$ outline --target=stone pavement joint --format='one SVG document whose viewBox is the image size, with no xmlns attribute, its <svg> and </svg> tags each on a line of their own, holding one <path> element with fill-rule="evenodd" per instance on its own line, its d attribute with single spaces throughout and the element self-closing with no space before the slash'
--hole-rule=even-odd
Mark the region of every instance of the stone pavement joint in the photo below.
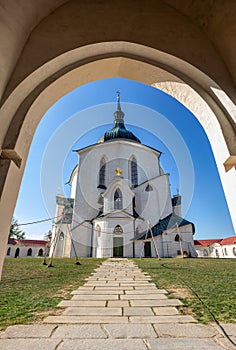
<svg viewBox="0 0 236 350">
<path fill-rule="evenodd" d="M 33 325 L 19 325 L 8 327 L 5 332 L 0 332 L 0 350 L 110 350 L 170 350 L 229 350 L 234 349 L 229 342 L 215 326 L 199 324 L 192 316 L 179 314 L 178 307 L 183 304 L 177 299 L 168 299 L 168 292 L 164 289 L 158 289 L 152 281 L 149 275 L 141 271 L 132 260 L 111 258 L 103 262 L 87 279 L 85 284 L 73 292 L 70 300 L 61 301 L 58 306 L 62 308 L 61 315 L 49 316 L 43 320 L 43 324 Z M 236 325 L 225 324 L 224 327 L 231 337 L 236 340 Z"/>
</svg>

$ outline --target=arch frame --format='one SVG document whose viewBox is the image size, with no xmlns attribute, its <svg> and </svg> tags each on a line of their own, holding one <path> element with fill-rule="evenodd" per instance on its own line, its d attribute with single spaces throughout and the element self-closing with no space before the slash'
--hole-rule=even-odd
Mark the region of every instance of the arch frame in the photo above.
<svg viewBox="0 0 236 350">
<path fill-rule="evenodd" d="M 117 209 L 123 209 L 123 195 L 121 190 L 119 186 L 117 186 L 113 192 L 113 203 L 115 211 Z"/>
<path fill-rule="evenodd" d="M 107 167 L 108 160 L 107 157 L 104 155 L 103 155 L 100 160 L 99 167 L 98 185 L 98 188 L 104 189 L 108 188 L 106 187 L 107 175 L 108 170 Z"/>
<path fill-rule="evenodd" d="M 139 81 L 159 88 L 174 97 L 192 112 L 191 97 L 195 102 L 195 115 L 205 129 L 212 147 L 234 227 L 236 227 L 235 198 L 233 198 L 232 189 L 236 183 L 235 167 L 236 163 L 236 149 L 235 122 L 228 112 L 227 107 L 213 92 L 212 88 L 222 91 L 220 87 L 205 74 L 189 63 L 159 50 L 137 44 L 125 42 L 106 42 L 86 46 L 64 53 L 41 66 L 22 81 L 1 105 L 1 126 L 3 131 L 0 136 L 1 153 L 0 160 L 2 171 L 0 181 L 0 215 L 5 218 L 2 228 L 4 233 L 2 238 L 3 250 L 0 250 L 1 260 L 0 265 L 2 266 L 2 257 L 7 241 L 7 232 L 15 204 L 31 142 L 38 123 L 48 108 L 66 93 L 83 84 L 98 79 L 118 76 Z M 176 86 L 181 86 L 185 92 L 185 100 L 180 98 L 176 92 Z M 207 120 L 196 107 L 198 102 L 207 113 Z M 217 132 L 217 146 L 213 141 L 215 132 Z M 3 205 L 7 200 L 9 204 L 7 212 Z M 210 138 L 210 126 L 214 126 L 212 135 Z M 142 67 L 141 71 L 136 69 L 137 65 Z M 88 74 L 92 68 L 93 74 Z M 130 65 L 133 69 L 129 70 Z"/>
</svg>

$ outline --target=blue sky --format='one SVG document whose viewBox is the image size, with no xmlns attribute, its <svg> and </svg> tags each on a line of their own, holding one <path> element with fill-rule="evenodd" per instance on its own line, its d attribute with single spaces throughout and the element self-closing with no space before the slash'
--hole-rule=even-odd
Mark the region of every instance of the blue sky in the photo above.
<svg viewBox="0 0 236 350">
<path fill-rule="evenodd" d="M 69 185 L 65 185 L 69 178 L 70 174 L 77 162 L 77 154 L 72 151 L 95 143 L 105 131 L 111 128 L 113 124 L 113 115 L 116 105 L 116 91 L 121 90 L 121 103 L 125 116 L 126 127 L 132 131 L 145 144 L 161 151 L 161 164 L 165 172 L 170 174 L 171 191 L 173 196 L 179 188 L 182 198 L 184 216 L 195 224 L 196 228 L 195 238 L 214 238 L 232 236 L 234 232 L 219 177 L 210 145 L 205 132 L 195 117 L 183 106 L 171 97 L 159 90 L 136 82 L 118 78 L 112 78 L 91 83 L 76 89 L 62 98 L 47 111 L 36 131 L 30 151 L 14 215 L 20 223 L 25 223 L 55 216 L 55 197 L 58 192 L 68 195 L 70 190 Z M 20 227 L 26 232 L 26 238 L 43 238 L 44 234 L 51 228 L 51 221 L 43 223 Z"/>
</svg>

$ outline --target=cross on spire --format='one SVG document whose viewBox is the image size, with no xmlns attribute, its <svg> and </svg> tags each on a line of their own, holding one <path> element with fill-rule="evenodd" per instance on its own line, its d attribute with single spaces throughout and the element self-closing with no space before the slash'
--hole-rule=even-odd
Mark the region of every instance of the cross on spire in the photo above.
<svg viewBox="0 0 236 350">
<path fill-rule="evenodd" d="M 117 102 L 120 102 L 120 91 L 119 90 L 115 93 L 117 93 Z"/>
</svg>

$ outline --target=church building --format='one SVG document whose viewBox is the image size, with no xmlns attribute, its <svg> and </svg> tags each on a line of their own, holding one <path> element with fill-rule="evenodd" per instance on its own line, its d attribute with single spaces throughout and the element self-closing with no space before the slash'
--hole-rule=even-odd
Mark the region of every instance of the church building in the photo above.
<svg viewBox="0 0 236 350">
<path fill-rule="evenodd" d="M 118 93 L 116 110 L 114 114 L 114 126 L 99 139 L 96 144 L 77 150 L 79 160 L 71 175 L 69 182 L 71 186 L 70 198 L 66 198 L 62 195 L 56 195 L 56 217 L 52 230 L 53 231 L 50 255 L 71 257 L 75 256 L 84 257 L 174 257 L 180 255 L 191 257 L 197 256 L 193 240 L 194 224 L 181 217 L 181 195 L 176 195 L 171 199 L 169 175 L 164 172 L 160 165 L 161 152 L 151 147 L 145 145 L 130 131 L 126 129 L 124 121 L 124 114 L 121 108 L 120 97 Z"/>
</svg>

